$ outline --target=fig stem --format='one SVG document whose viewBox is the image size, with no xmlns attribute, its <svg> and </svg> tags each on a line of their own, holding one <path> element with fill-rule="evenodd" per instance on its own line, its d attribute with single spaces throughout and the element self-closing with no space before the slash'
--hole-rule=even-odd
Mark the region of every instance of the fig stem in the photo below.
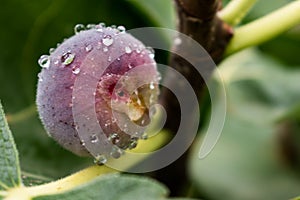
<svg viewBox="0 0 300 200">
<path fill-rule="evenodd" d="M 0 195 L 3 194 L 6 198 L 4 199 L 12 199 L 25 200 L 44 195 L 52 195 L 68 191 L 80 185 L 87 183 L 92 180 L 99 176 L 107 174 L 115 173 L 119 173 L 119 171 L 108 167 L 104 165 L 101 166 L 93 165 L 74 174 L 59 180 L 41 185 L 28 187 L 20 186 L 22 187 L 13 188 L 7 191 L 0 191 Z M 169 140 L 171 136 L 169 132 L 163 131 L 155 136 L 150 138 L 146 141 L 141 140 L 138 145 L 134 150 L 134 152 L 151 152 L 156 150 L 163 146 Z M 140 160 L 134 160 L 132 163 L 128 164 L 128 168 L 129 168 L 142 161 Z M 20 197 L 20 193 L 22 196 Z"/>
<path fill-rule="evenodd" d="M 296 25 L 300 24 L 300 0 L 297 0 L 267 15 L 252 22 L 242 26 L 236 29 L 233 37 L 229 43 L 225 52 L 225 57 L 230 55 L 236 52 L 251 46 L 259 45 L 287 31 Z"/>
<path fill-rule="evenodd" d="M 242 20 L 255 4 L 258 0 L 231 0 L 227 5 L 227 6 L 218 12 L 218 16 L 224 21 L 233 26 L 238 25 Z"/>
</svg>

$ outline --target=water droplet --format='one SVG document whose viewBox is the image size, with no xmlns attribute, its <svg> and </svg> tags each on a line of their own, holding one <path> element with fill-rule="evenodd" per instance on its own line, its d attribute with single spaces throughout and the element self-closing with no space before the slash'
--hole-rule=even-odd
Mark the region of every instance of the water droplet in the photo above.
<svg viewBox="0 0 300 200">
<path fill-rule="evenodd" d="M 126 28 L 123 26 L 118 26 L 117 29 L 122 33 L 126 31 Z"/>
<path fill-rule="evenodd" d="M 105 46 L 109 46 L 112 45 L 114 41 L 111 35 L 106 35 L 102 40 L 102 42 Z"/>
<path fill-rule="evenodd" d="M 118 94 L 118 96 L 123 97 L 125 95 L 124 91 L 119 91 Z"/>
<path fill-rule="evenodd" d="M 177 37 L 178 38 L 175 38 L 174 43 L 175 45 L 179 45 L 183 42 L 182 41 L 181 39 Z"/>
<path fill-rule="evenodd" d="M 96 134 L 94 134 L 90 136 L 90 139 L 91 143 L 97 143 L 98 142 L 98 138 Z"/>
<path fill-rule="evenodd" d="M 150 53 L 148 54 L 150 58 L 154 59 L 155 55 L 154 53 L 155 53 L 153 48 L 151 47 L 146 47 L 146 50 Z"/>
<path fill-rule="evenodd" d="M 104 47 L 103 50 L 103 52 L 108 52 L 108 48 L 106 47 Z"/>
<path fill-rule="evenodd" d="M 75 57 L 75 54 L 72 54 L 71 52 L 67 52 L 63 54 L 61 58 L 61 62 L 65 65 L 68 65 L 72 63 Z"/>
<path fill-rule="evenodd" d="M 133 149 L 137 146 L 138 142 L 138 138 L 132 138 L 130 143 L 128 147 L 129 149 Z"/>
<path fill-rule="evenodd" d="M 111 153 L 110 152 L 111 157 L 115 158 L 116 159 L 120 158 L 120 156 L 124 153 L 121 149 L 116 146 L 113 146 Z"/>
<path fill-rule="evenodd" d="M 132 63 L 131 65 L 130 63 L 128 66 L 129 69 L 132 69 L 133 67 Z"/>
<path fill-rule="evenodd" d="M 102 22 L 103 23 L 99 23 L 99 26 L 105 28 L 106 26 L 106 24 Z"/>
<path fill-rule="evenodd" d="M 107 159 L 105 155 L 100 154 L 96 156 L 94 160 L 94 163 L 100 165 L 102 165 L 107 162 Z"/>
<path fill-rule="evenodd" d="M 97 28 L 96 31 L 102 33 L 103 31 L 103 29 L 101 28 Z"/>
<path fill-rule="evenodd" d="M 140 54 L 141 53 L 141 49 L 139 48 L 138 48 L 134 51 L 136 51 L 136 53 Z"/>
<path fill-rule="evenodd" d="M 118 134 L 116 133 L 114 133 L 110 135 L 108 139 L 110 141 L 114 144 L 116 144 L 120 142 L 120 138 Z"/>
<path fill-rule="evenodd" d="M 111 56 L 109 56 L 108 59 L 109 62 L 113 61 L 112 60 Z"/>
<path fill-rule="evenodd" d="M 77 34 L 82 31 L 85 30 L 85 26 L 82 24 L 77 24 L 76 26 L 75 24 L 74 30 L 75 34 Z"/>
<path fill-rule="evenodd" d="M 80 143 L 82 146 L 85 146 L 85 141 L 83 140 L 81 140 Z"/>
<path fill-rule="evenodd" d="M 141 136 L 141 139 L 146 140 L 148 139 L 148 135 L 149 134 L 145 133 Z"/>
<path fill-rule="evenodd" d="M 154 60 L 155 54 L 149 54 L 149 56 L 152 60 L 153 58 Z"/>
<path fill-rule="evenodd" d="M 42 82 L 43 82 L 42 76 L 40 72 L 38 75 L 38 78 L 41 83 Z"/>
<path fill-rule="evenodd" d="M 57 60 L 53 63 L 56 65 L 60 64 L 59 63 L 59 60 Z"/>
<path fill-rule="evenodd" d="M 72 73 L 76 75 L 78 75 L 80 72 L 80 68 L 76 67 L 75 66 L 72 70 Z"/>
<path fill-rule="evenodd" d="M 125 47 L 125 52 L 128 54 L 130 54 L 132 51 L 130 47 L 128 46 Z"/>
<path fill-rule="evenodd" d="M 86 52 L 90 52 L 93 48 L 93 46 L 89 44 L 89 46 L 88 44 L 85 48 Z"/>
<path fill-rule="evenodd" d="M 46 69 L 50 67 L 50 60 L 48 55 L 43 55 L 39 58 L 38 63 L 40 66 L 40 67 L 45 68 L 46 68 Z"/>
<path fill-rule="evenodd" d="M 88 24 L 86 27 L 86 29 L 94 29 L 96 25 L 94 24 Z"/>
<path fill-rule="evenodd" d="M 151 90 L 155 89 L 154 83 L 152 81 L 149 86 Z"/>
<path fill-rule="evenodd" d="M 52 54 L 55 50 L 55 48 L 50 48 L 49 50 L 49 54 Z"/>
</svg>

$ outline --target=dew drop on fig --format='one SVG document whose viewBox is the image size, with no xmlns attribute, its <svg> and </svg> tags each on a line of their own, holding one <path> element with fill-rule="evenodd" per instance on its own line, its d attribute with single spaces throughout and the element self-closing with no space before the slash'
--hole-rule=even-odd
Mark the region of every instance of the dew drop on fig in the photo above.
<svg viewBox="0 0 300 200">
<path fill-rule="evenodd" d="M 110 153 L 111 157 L 112 157 L 116 159 L 120 158 L 120 156 L 124 153 L 121 149 L 116 146 L 115 145 L 112 149 L 112 151 Z"/>
<path fill-rule="evenodd" d="M 148 135 L 149 134 L 145 133 L 141 136 L 141 139 L 146 140 L 148 139 Z"/>
<path fill-rule="evenodd" d="M 155 89 L 154 83 L 152 81 L 149 86 L 151 90 Z"/>
<path fill-rule="evenodd" d="M 90 139 L 91 143 L 97 143 L 98 142 L 98 138 L 96 134 L 94 134 L 90 136 Z"/>
<path fill-rule="evenodd" d="M 105 155 L 100 154 L 96 156 L 94 160 L 94 163 L 100 165 L 102 165 L 106 163 L 107 161 L 107 159 Z"/>
<path fill-rule="evenodd" d="M 61 62 L 64 63 L 62 64 L 66 66 L 71 64 L 73 61 L 75 57 L 75 54 L 74 54 L 70 52 L 67 52 L 63 54 L 61 58 Z"/>
<path fill-rule="evenodd" d="M 128 46 L 125 47 L 125 52 L 128 54 L 130 54 L 132 51 L 130 47 Z"/>
<path fill-rule="evenodd" d="M 90 30 L 88 29 L 94 29 L 96 25 L 94 24 L 88 24 L 86 27 L 86 29 Z"/>
<path fill-rule="evenodd" d="M 85 48 L 86 52 L 90 52 L 93 48 L 93 46 L 89 44 L 89 46 L 88 44 Z"/>
<path fill-rule="evenodd" d="M 52 54 L 55 50 L 55 48 L 50 48 L 49 50 L 49 54 Z"/>
<path fill-rule="evenodd" d="M 100 25 L 99 26 L 103 28 L 107 27 L 106 26 L 106 24 L 102 22 L 98 24 Z"/>
<path fill-rule="evenodd" d="M 108 52 L 108 48 L 106 47 L 104 47 L 103 50 L 103 52 Z"/>
<path fill-rule="evenodd" d="M 150 58 L 154 59 L 155 55 L 154 53 L 155 53 L 153 48 L 149 47 L 147 47 L 146 50 L 147 50 L 149 54 L 148 54 Z"/>
<path fill-rule="evenodd" d="M 121 33 L 122 31 L 122 33 L 126 31 L 126 28 L 123 26 L 118 26 L 117 28 Z"/>
<path fill-rule="evenodd" d="M 138 143 L 138 138 L 132 138 L 128 148 L 131 149 L 137 148 L 136 147 Z"/>
<path fill-rule="evenodd" d="M 76 75 L 78 75 L 80 72 L 80 68 L 76 67 L 72 69 L 72 73 Z"/>
<path fill-rule="evenodd" d="M 114 133 L 110 135 L 108 139 L 110 141 L 114 144 L 116 144 L 120 142 L 120 138 L 118 134 L 116 133 Z"/>
<path fill-rule="evenodd" d="M 49 68 L 50 64 L 50 60 L 48 55 L 43 55 L 39 58 L 38 63 L 40 66 L 40 67 L 45 68 Z"/>
<path fill-rule="evenodd" d="M 107 46 L 107 47 L 112 45 L 114 41 L 111 35 L 107 35 L 102 39 L 102 43 L 106 46 Z"/>
<path fill-rule="evenodd" d="M 78 24 L 76 25 L 75 25 L 74 29 L 74 33 L 77 34 L 82 31 L 86 29 L 84 25 L 82 24 Z"/>
</svg>

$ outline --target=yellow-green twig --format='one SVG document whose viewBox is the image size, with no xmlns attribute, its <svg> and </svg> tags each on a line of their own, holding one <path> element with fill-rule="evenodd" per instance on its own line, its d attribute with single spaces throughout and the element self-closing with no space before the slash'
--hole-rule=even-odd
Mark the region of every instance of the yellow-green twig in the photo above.
<svg viewBox="0 0 300 200">
<path fill-rule="evenodd" d="M 12 114 L 7 114 L 6 116 L 8 123 L 13 124 L 13 123 L 17 123 L 26 119 L 32 116 L 37 113 L 35 104 L 30 106 L 16 113 Z"/>
<path fill-rule="evenodd" d="M 246 15 L 254 5 L 257 1 L 258 0 L 231 0 L 226 7 L 220 11 L 219 10 L 218 16 L 224 21 L 233 26 L 239 24 L 241 21 Z"/>
<path fill-rule="evenodd" d="M 29 187 L 22 186 L 17 188 L 8 189 L 5 200 L 30 200 L 31 198 L 43 195 L 51 195 L 61 193 L 73 189 L 78 186 L 87 183 L 93 179 L 99 176 L 104 174 L 115 173 L 120 173 L 115 170 L 104 165 L 100 166 L 95 165 L 85 169 L 74 174 L 59 180 L 41 185 Z M 136 149 L 134 149 L 134 153 L 143 152 L 148 152 L 155 151 L 166 143 L 171 137 L 169 133 L 163 131 L 157 135 L 145 141 L 141 140 L 138 145 Z M 142 161 L 143 160 L 135 160 L 127 166 L 129 168 Z"/>
<path fill-rule="evenodd" d="M 250 23 L 240 27 L 235 30 L 235 33 L 228 46 L 224 55 L 227 56 L 245 48 L 252 46 L 258 45 L 271 39 L 287 31 L 296 25 L 300 24 L 300 0 L 298 0 L 289 4 L 284 7 Z"/>
</svg>

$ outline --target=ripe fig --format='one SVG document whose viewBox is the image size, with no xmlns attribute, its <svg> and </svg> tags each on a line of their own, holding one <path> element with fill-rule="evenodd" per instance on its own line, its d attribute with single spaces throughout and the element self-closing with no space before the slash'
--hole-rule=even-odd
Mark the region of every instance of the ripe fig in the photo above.
<svg viewBox="0 0 300 200">
<path fill-rule="evenodd" d="M 41 56 L 39 63 L 42 68 L 39 78 L 37 90 L 37 105 L 41 121 L 44 125 L 46 130 L 50 136 L 66 149 L 80 156 L 91 156 L 95 154 L 86 145 L 87 142 L 91 145 L 101 139 L 96 135 L 88 135 L 89 141 L 84 141 L 79 133 L 80 126 L 91 126 L 91 124 L 83 124 L 75 122 L 75 115 L 80 115 L 81 113 L 74 113 L 74 103 L 76 99 L 76 106 L 84 110 L 88 106 L 92 106 L 95 113 L 88 113 L 96 116 L 97 122 L 101 128 L 101 135 L 105 137 L 106 142 L 111 144 L 110 155 L 115 158 L 119 157 L 122 151 L 136 146 L 138 139 L 142 138 L 144 128 L 135 129 L 135 127 L 142 127 L 148 124 L 151 117 L 150 108 L 156 103 L 159 93 L 158 85 L 159 79 L 159 74 L 156 68 L 156 64 L 153 51 L 131 35 L 125 31 L 124 26 L 114 27 L 107 27 L 103 24 L 89 26 L 77 25 L 75 28 L 75 35 L 66 40 L 55 49 L 51 49 L 50 55 L 45 55 Z M 75 98 L 87 96 L 87 91 L 93 91 L 93 98 L 94 105 L 88 105 Z M 80 86 L 80 89 L 75 89 L 76 85 L 75 82 L 80 78 L 88 83 L 92 80 L 96 80 L 96 86 L 86 84 Z M 98 154 L 107 156 L 109 152 L 100 152 L 104 150 L 99 150 Z M 90 116 L 80 116 L 88 119 Z M 102 155 L 102 162 L 106 161 Z"/>
</svg>

